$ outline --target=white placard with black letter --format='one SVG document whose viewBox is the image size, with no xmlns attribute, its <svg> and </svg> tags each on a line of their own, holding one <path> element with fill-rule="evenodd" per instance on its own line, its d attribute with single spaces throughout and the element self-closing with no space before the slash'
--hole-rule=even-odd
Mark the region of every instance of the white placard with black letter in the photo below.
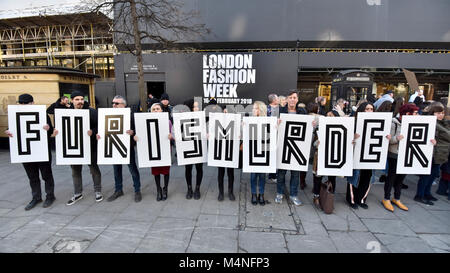
<svg viewBox="0 0 450 273">
<path fill-rule="evenodd" d="M 238 168 L 239 162 L 240 131 L 241 123 L 241 114 L 221 113 L 209 113 L 209 137 L 208 141 L 209 145 L 208 156 L 208 166 L 224 167 L 231 168 Z"/>
<path fill-rule="evenodd" d="M 200 112 L 195 112 L 173 113 L 174 126 L 173 131 L 175 136 L 178 165 L 194 164 L 207 162 L 207 145 L 206 130 L 205 111 L 198 111 Z"/>
<path fill-rule="evenodd" d="M 301 171 L 308 171 L 308 165 L 310 154 L 313 128 L 312 124 L 314 117 L 310 115 L 302 115 L 280 114 L 281 121 L 278 128 L 277 163 L 277 168 L 279 169 Z"/>
<path fill-rule="evenodd" d="M 277 128 L 277 117 L 243 117 L 243 172 L 249 173 L 276 173 Z"/>
<path fill-rule="evenodd" d="M 59 132 L 55 138 L 56 148 L 56 165 L 76 165 L 91 164 L 91 143 L 90 138 L 88 135 L 88 131 L 90 128 L 90 124 L 89 109 L 55 109 L 55 128 Z"/>
<path fill-rule="evenodd" d="M 431 173 L 431 169 L 433 153 L 433 146 L 430 140 L 435 138 L 436 122 L 436 116 L 414 116 L 402 115 L 401 130 L 400 134 L 404 136 L 404 137 L 399 143 L 397 167 L 397 174 L 420 174 L 427 175 Z"/>
<path fill-rule="evenodd" d="M 9 138 L 10 148 L 11 163 L 43 162 L 49 160 L 47 131 L 42 128 L 47 124 L 47 117 L 45 105 L 8 105 L 8 129 L 14 137 Z"/>
<path fill-rule="evenodd" d="M 317 172 L 319 176 L 351 176 L 353 169 L 353 147 L 352 143 L 354 136 L 354 117 L 319 117 L 319 128 L 318 135 L 319 139 L 318 156 L 318 167 Z"/>
<path fill-rule="evenodd" d="M 98 111 L 98 133 L 100 137 L 98 141 L 98 147 L 97 152 L 98 164 L 129 164 L 130 160 L 130 155 L 129 151 L 130 147 L 130 136 L 125 132 L 130 129 L 130 108 L 100 108 Z"/>
<path fill-rule="evenodd" d="M 169 116 L 168 112 L 163 112 L 159 113 L 134 113 L 137 141 L 137 147 L 139 168 L 169 166 L 171 165 L 171 152 L 170 141 L 168 137 L 170 132 L 169 123 Z"/>
<path fill-rule="evenodd" d="M 389 141 L 386 137 L 390 132 L 392 120 L 392 112 L 378 112 L 372 113 L 360 112 L 357 117 L 356 126 L 356 133 L 360 135 L 356 140 L 354 148 L 353 169 L 385 169 L 386 165 L 387 156 Z"/>
</svg>

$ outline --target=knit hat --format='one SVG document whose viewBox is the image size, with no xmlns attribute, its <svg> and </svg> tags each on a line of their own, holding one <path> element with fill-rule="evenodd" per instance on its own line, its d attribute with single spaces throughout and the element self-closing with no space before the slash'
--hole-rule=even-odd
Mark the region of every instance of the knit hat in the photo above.
<svg viewBox="0 0 450 273">
<path fill-rule="evenodd" d="M 162 101 L 163 100 L 169 100 L 169 95 L 167 93 L 163 93 L 161 96 L 160 100 Z"/>
<path fill-rule="evenodd" d="M 84 98 L 85 95 L 80 91 L 76 91 L 78 90 L 74 91 L 71 93 L 71 99 L 72 99 L 78 96 L 82 96 Z"/>
<path fill-rule="evenodd" d="M 21 94 L 18 99 L 18 103 L 21 104 L 27 104 L 34 101 L 32 96 L 29 94 Z"/>
</svg>

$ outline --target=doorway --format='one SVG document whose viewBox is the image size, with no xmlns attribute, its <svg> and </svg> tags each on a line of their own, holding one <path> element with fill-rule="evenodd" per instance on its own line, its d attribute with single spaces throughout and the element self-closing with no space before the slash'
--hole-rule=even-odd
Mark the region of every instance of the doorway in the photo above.
<svg viewBox="0 0 450 273">
<path fill-rule="evenodd" d="M 150 94 L 152 94 L 154 98 L 160 99 L 162 94 L 165 92 L 165 82 L 147 82 L 147 95 Z"/>
</svg>

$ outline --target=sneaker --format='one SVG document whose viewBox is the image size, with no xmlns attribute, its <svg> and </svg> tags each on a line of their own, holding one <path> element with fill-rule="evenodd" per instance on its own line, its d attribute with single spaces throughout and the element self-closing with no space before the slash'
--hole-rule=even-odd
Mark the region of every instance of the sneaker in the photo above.
<svg viewBox="0 0 450 273">
<path fill-rule="evenodd" d="M 383 199 L 382 202 L 383 205 L 385 209 L 386 209 L 392 212 L 394 211 L 394 207 L 392 205 L 390 200 L 387 200 Z"/>
<path fill-rule="evenodd" d="M 65 204 L 69 206 L 75 204 L 75 203 L 83 198 L 83 195 L 82 194 L 78 195 L 75 195 Z"/>
<path fill-rule="evenodd" d="M 390 201 L 401 209 L 407 211 L 408 211 L 408 208 L 399 200 L 393 199 Z"/>
<path fill-rule="evenodd" d="M 290 201 L 293 202 L 294 205 L 298 206 L 302 205 L 302 203 L 298 198 L 297 196 L 290 196 Z"/>
<path fill-rule="evenodd" d="M 118 197 L 123 196 L 123 191 L 115 191 L 108 199 L 107 197 L 107 201 L 110 202 L 116 200 Z"/>
<path fill-rule="evenodd" d="M 277 194 L 275 199 L 275 203 L 280 204 L 282 203 L 283 195 L 281 194 Z"/>
<path fill-rule="evenodd" d="M 103 196 L 101 192 L 96 192 L 95 195 L 95 201 L 97 202 L 101 202 L 103 200 Z"/>
<path fill-rule="evenodd" d="M 272 178 L 268 180 L 272 183 L 276 183 L 275 184 L 277 183 L 277 179 L 276 178 Z"/>
</svg>

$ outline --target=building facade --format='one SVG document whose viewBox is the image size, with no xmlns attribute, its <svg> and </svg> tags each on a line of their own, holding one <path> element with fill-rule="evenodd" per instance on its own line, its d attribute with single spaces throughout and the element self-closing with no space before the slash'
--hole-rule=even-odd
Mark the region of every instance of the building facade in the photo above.
<svg viewBox="0 0 450 273">
<path fill-rule="evenodd" d="M 367 71 L 374 75 L 373 94 L 378 95 L 391 88 L 398 95 L 407 97 L 413 91 L 401 69 L 407 69 L 415 73 L 420 87 L 424 89 L 427 100 L 448 98 L 450 79 L 450 18 L 447 13 L 450 8 L 450 1 L 442 0 L 284 0 L 277 1 L 265 0 L 186 0 L 184 9 L 198 12 L 197 22 L 204 23 L 211 33 L 205 36 L 182 41 L 178 44 L 191 48 L 188 50 L 161 50 L 151 41 L 143 40 L 144 56 L 144 78 L 148 92 L 158 96 L 164 92 L 169 94 L 174 105 L 190 97 L 202 97 L 205 104 L 211 97 L 224 104 L 249 104 L 256 100 L 266 101 L 268 93 L 286 94 L 290 89 L 299 89 L 301 100 L 307 102 L 319 95 L 330 96 L 332 77 L 339 71 L 353 69 Z M 115 55 L 116 93 L 125 95 L 132 104 L 140 103 L 137 88 L 137 66 L 135 57 L 127 52 L 127 47 L 134 44 L 130 39 L 126 44 L 116 44 L 120 54 Z"/>
</svg>

